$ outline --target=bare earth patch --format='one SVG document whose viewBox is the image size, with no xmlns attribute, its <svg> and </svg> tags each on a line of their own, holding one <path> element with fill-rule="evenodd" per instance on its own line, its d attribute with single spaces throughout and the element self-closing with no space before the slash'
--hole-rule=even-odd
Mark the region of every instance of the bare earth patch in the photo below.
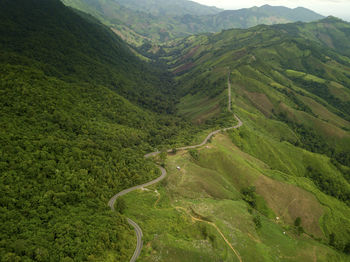
<svg viewBox="0 0 350 262">
<path fill-rule="evenodd" d="M 324 212 L 322 207 L 314 195 L 302 189 L 295 186 L 276 181 L 264 176 L 261 176 L 256 180 L 255 184 L 258 194 L 262 195 L 270 208 L 280 217 L 290 224 L 293 224 L 296 218 L 300 217 L 302 221 L 302 225 L 306 232 L 312 234 L 317 237 L 324 237 L 323 233 L 319 225 L 319 221 Z"/>
</svg>

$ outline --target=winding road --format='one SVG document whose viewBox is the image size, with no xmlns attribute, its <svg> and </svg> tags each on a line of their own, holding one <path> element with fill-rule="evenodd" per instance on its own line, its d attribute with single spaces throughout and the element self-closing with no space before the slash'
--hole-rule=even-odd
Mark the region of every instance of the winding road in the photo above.
<svg viewBox="0 0 350 262">
<path fill-rule="evenodd" d="M 109 200 L 108 204 L 113 211 L 115 211 L 115 203 L 118 198 L 130 192 L 150 186 L 155 184 L 159 182 L 165 178 L 167 174 L 166 170 L 162 166 L 158 166 L 161 172 L 161 176 L 154 180 L 144 184 L 135 186 L 131 188 L 123 190 L 115 195 Z M 141 229 L 138 224 L 131 219 L 127 218 L 128 223 L 134 228 L 136 234 L 137 240 L 137 245 L 133 255 L 129 262 L 135 262 L 139 256 L 141 252 L 143 245 L 143 239 L 142 241 L 143 234 Z M 235 119 L 238 121 L 238 124 L 232 127 L 217 130 L 212 132 L 207 136 L 203 142 L 197 145 L 189 146 L 179 148 L 175 149 L 179 151 L 183 150 L 194 149 L 202 146 L 208 143 L 209 140 L 215 135 L 223 131 L 227 131 L 232 129 L 236 129 L 242 126 L 243 122 L 234 114 Z M 228 76 L 228 92 L 229 104 L 228 104 L 230 113 L 232 111 L 231 106 L 231 92 L 230 73 Z M 144 156 L 146 158 L 152 157 L 157 155 L 161 153 L 159 150 L 155 152 L 149 153 Z M 168 152 L 172 152 L 172 148 L 166 151 Z"/>
</svg>

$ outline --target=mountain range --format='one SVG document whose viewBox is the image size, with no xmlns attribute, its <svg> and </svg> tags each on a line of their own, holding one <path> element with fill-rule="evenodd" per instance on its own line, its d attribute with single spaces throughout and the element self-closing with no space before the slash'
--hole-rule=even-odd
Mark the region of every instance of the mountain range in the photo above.
<svg viewBox="0 0 350 262">
<path fill-rule="evenodd" d="M 238 10 L 226 11 L 200 5 L 190 1 L 167 1 L 163 0 L 153 1 L 144 0 L 140 1 L 88 0 L 62 0 L 67 5 L 91 14 L 98 18 L 104 23 L 115 30 L 124 40 L 134 45 L 139 46 L 148 42 L 153 42 L 164 41 L 193 34 L 209 32 L 218 32 L 224 29 L 235 28 L 246 28 L 261 24 L 265 24 L 269 25 L 278 23 L 303 22 L 310 22 L 324 17 L 310 10 L 303 8 L 290 9 L 285 7 L 275 7 L 267 5 L 260 7 L 256 7 Z M 163 10 L 172 10 L 167 12 Z"/>
<path fill-rule="evenodd" d="M 175 0 L 171 1 L 157 0 L 116 0 L 115 2 L 132 10 L 134 10 L 149 13 L 155 16 L 163 16 L 167 15 L 174 16 L 182 16 L 187 14 L 196 15 L 213 15 L 218 13 L 222 11 L 221 9 L 214 7 L 210 7 L 203 5 L 197 3 L 193 1 L 183 0 Z"/>
<path fill-rule="evenodd" d="M 65 4 L 58 0 L 2 0 L 0 4 L 0 178 L 0 261 L 130 261 L 137 246 L 140 250 L 138 261 L 349 261 L 350 251 L 350 70 L 350 24 L 334 17 L 322 19 L 309 10 L 266 6 L 238 11 L 224 11 L 186 1 L 63 0 Z M 159 166 L 166 170 L 167 177 L 159 183 L 130 192 L 117 200 L 113 212 L 107 204 L 114 194 L 158 178 L 161 174 Z M 142 231 L 143 246 L 139 244 L 128 219 L 132 219 Z M 235 23 L 233 12 L 242 13 L 242 23 L 229 29 Z M 186 150 L 175 149 L 200 143 L 208 139 L 208 144 Z M 265 18 L 274 25 L 262 24 Z M 211 132 L 216 135 L 206 139 Z"/>
</svg>

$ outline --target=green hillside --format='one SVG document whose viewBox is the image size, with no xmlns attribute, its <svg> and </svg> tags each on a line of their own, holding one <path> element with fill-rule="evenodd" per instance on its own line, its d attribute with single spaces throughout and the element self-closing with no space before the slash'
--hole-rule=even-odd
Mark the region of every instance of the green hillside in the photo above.
<svg viewBox="0 0 350 262">
<path fill-rule="evenodd" d="M 187 37 L 162 46 L 158 53 L 176 75 L 176 79 L 183 98 L 178 106 L 180 112 L 195 123 L 210 121 L 211 117 L 226 107 L 227 74 L 229 73 L 232 85 L 232 101 L 235 113 L 240 116 L 245 124 L 241 129 L 228 134 L 238 151 L 229 147 L 225 148 L 215 142 L 212 146 L 217 150 L 203 148 L 197 157 L 188 163 L 182 155 L 176 158 L 177 163 L 169 163 L 169 169 L 178 166 L 184 166 L 183 180 L 177 180 L 180 188 L 174 188 L 171 182 L 158 190 L 170 195 L 170 206 L 174 207 L 173 198 L 187 212 L 208 218 L 228 234 L 241 213 L 236 213 L 230 220 L 224 216 L 229 213 L 223 211 L 221 219 L 215 215 L 219 210 L 206 207 L 210 202 L 213 207 L 220 205 L 218 199 L 240 201 L 246 201 L 257 213 L 250 211 L 252 222 L 259 215 L 262 222 L 262 228 L 252 231 L 241 225 L 236 230 L 249 230 L 240 236 L 238 231 L 232 239 L 240 254 L 247 259 L 251 253 L 248 246 L 239 243 L 248 235 L 257 242 L 267 246 L 263 261 L 270 261 L 274 256 L 271 247 L 276 240 L 273 227 L 280 224 L 277 220 L 269 225 L 263 223 L 274 217 L 283 217 L 282 228 L 291 230 L 297 218 L 309 221 L 302 225 L 305 239 L 311 238 L 345 253 L 349 253 L 350 235 L 346 229 L 350 226 L 348 215 L 350 208 L 350 124 L 349 120 L 350 96 L 349 58 L 337 52 L 337 47 L 330 47 L 321 41 L 311 41 L 312 29 L 334 27 L 337 33 L 348 27 L 348 23 L 328 18 L 317 23 L 270 26 L 259 26 L 246 30 L 227 30 L 220 33 Z M 317 243 L 303 243 L 304 247 L 311 245 L 309 251 L 299 249 L 289 261 L 309 261 L 312 257 L 311 251 L 320 248 Z M 195 253 L 201 250 L 192 253 L 170 240 L 155 249 L 170 252 L 176 251 L 195 257 Z M 329 261 L 349 261 L 348 257 L 339 257 L 323 246 L 324 258 L 321 254 L 317 259 Z M 304 207 L 310 201 L 298 190 L 305 190 L 311 194 L 319 211 L 312 211 L 314 207 Z M 180 239 L 189 234 L 198 241 L 199 228 L 194 234 L 180 228 Z M 287 183 L 282 188 L 290 188 L 289 197 L 277 189 L 280 182 Z M 211 173 L 224 181 L 221 186 L 214 184 L 210 177 Z M 280 260 L 292 251 L 280 250 Z M 225 252 L 221 255 L 221 260 L 232 261 Z M 292 212 L 300 212 L 304 208 L 306 217 Z M 227 210 L 237 205 L 225 203 Z M 247 188 L 255 187 L 253 197 Z M 227 155 L 230 149 L 236 153 L 231 157 Z M 311 223 L 310 216 L 320 214 Z M 223 246 L 214 241 L 211 247 Z M 192 196 L 190 192 L 198 192 L 198 197 Z M 264 175 L 259 177 L 252 168 Z M 208 253 L 220 254 L 219 249 Z M 336 41 L 340 36 L 329 36 Z M 238 154 L 243 160 L 235 160 Z M 160 244 L 151 239 L 149 243 Z M 292 248 L 291 242 L 285 246 Z M 271 236 L 264 239 L 265 233 Z M 344 40 L 341 45 L 349 43 Z"/>
<path fill-rule="evenodd" d="M 198 99 L 198 95 L 213 98 L 225 90 L 225 79 L 230 67 L 231 76 L 241 96 L 265 115 L 288 123 L 291 127 L 299 132 L 308 132 L 308 128 L 318 127 L 317 133 L 327 141 L 331 155 L 343 152 L 341 148 L 348 149 L 349 113 L 349 59 L 334 52 L 334 50 L 301 37 L 295 37 L 294 30 L 294 23 L 289 26 L 278 26 L 274 27 L 260 26 L 247 30 L 229 30 L 218 34 L 186 38 L 163 46 L 159 52 L 172 68 L 173 72 L 179 75 L 178 82 L 183 95 L 187 95 L 187 100 L 191 97 Z M 325 145 L 319 144 L 313 151 L 327 151 Z M 321 20 L 319 27 L 330 21 L 329 26 L 336 26 L 331 20 Z M 347 22 L 342 24 L 340 28 L 347 26 Z M 304 24 L 307 29 L 310 24 Z"/>
<path fill-rule="evenodd" d="M 22 56 L 36 61 L 36 65 L 48 75 L 62 78 L 68 81 L 78 81 L 93 84 L 101 84 L 111 88 L 132 101 L 147 107 L 153 105 L 153 109 L 170 112 L 174 102 L 171 97 L 169 85 L 165 83 L 169 80 L 145 63 L 141 63 L 124 42 L 111 31 L 96 20 L 84 15 L 84 19 L 79 15 L 72 12 L 56 1 L 49 1 L 45 3 L 38 1 L 30 2 L 26 1 L 20 2 L 24 8 L 17 8 L 19 2 L 4 1 L 1 5 L 2 24 L 0 30 L 2 36 L 0 40 L 0 46 L 2 50 L 1 59 L 4 63 L 9 62 L 28 66 L 29 62 L 24 59 L 15 57 Z M 39 13 L 45 7 L 47 11 Z"/>
<path fill-rule="evenodd" d="M 297 148 L 287 143 L 281 143 L 274 137 L 256 131 L 263 122 L 276 130 L 277 124 L 263 119 L 263 117 L 254 114 L 255 119 L 246 121 L 243 129 L 216 136 L 209 145 L 194 151 L 177 153 L 168 157 L 166 166 L 169 173 L 166 180 L 157 186 L 134 192 L 124 197 L 127 206 L 126 215 L 137 221 L 144 230 L 144 246 L 140 261 L 223 261 L 334 261 L 349 261 L 349 256 L 336 250 L 332 245 L 347 252 L 349 247 L 349 237 L 345 229 L 349 227 L 349 207 L 343 203 L 322 193 L 311 181 L 293 173 L 295 169 L 305 170 L 302 159 L 313 161 L 312 165 L 318 165 L 334 173 L 334 168 L 323 157 Z M 259 160 L 266 154 L 276 156 L 269 161 Z M 284 163 L 290 171 L 285 171 L 276 165 Z M 243 111 L 237 110 L 240 115 L 247 119 Z M 259 149 L 258 158 L 252 155 Z M 281 135 L 286 131 L 281 124 Z M 293 159 L 294 154 L 299 157 Z"/>
<path fill-rule="evenodd" d="M 171 1 L 159 0 L 155 1 L 145 0 L 126 1 L 120 0 L 116 1 L 112 0 L 61 0 L 67 5 L 87 13 L 91 14 L 110 27 L 114 29 L 115 32 L 132 45 L 139 46 L 146 45 L 142 48 L 149 50 L 149 42 L 163 42 L 172 39 L 205 32 L 218 32 L 224 29 L 235 28 L 246 28 L 262 24 L 267 24 L 286 23 L 300 21 L 307 22 L 317 20 L 323 17 L 310 10 L 302 8 L 291 9 L 283 7 L 266 6 L 230 11 L 221 11 L 218 9 L 202 6 L 190 1 L 185 0 L 179 1 Z"/>
<path fill-rule="evenodd" d="M 219 31 L 223 29 L 238 28 L 247 28 L 262 24 L 270 25 L 275 24 L 281 24 L 300 21 L 305 22 L 315 21 L 323 18 L 322 16 L 310 10 L 303 8 L 298 8 L 292 9 L 283 7 L 265 5 L 260 7 L 254 7 L 247 9 L 228 11 L 223 12 L 213 17 L 213 21 L 209 22 L 217 29 L 214 31 Z"/>
<path fill-rule="evenodd" d="M 120 214 L 111 212 L 107 205 L 108 199 L 122 189 L 147 181 L 159 174 L 153 163 L 144 159 L 143 155 L 156 146 L 189 143 L 197 131 L 181 119 L 167 114 L 160 115 L 154 112 L 173 112 L 175 98 L 170 79 L 156 68 L 152 68 L 135 57 L 126 44 L 106 28 L 93 19 L 84 19 L 58 1 L 36 0 L 7 0 L 0 3 L 1 24 L 0 55 L 0 172 L 1 176 L 0 191 L 0 261 L 125 261 L 133 254 L 134 233 Z"/>
<path fill-rule="evenodd" d="M 215 7 L 210 7 L 203 5 L 197 3 L 193 1 L 183 0 L 174 0 L 170 1 L 162 0 L 117 0 L 115 1 L 126 7 L 131 9 L 148 13 L 158 16 L 168 15 L 175 16 L 180 16 L 188 14 L 195 15 L 211 15 L 219 13 L 222 10 Z"/>
<path fill-rule="evenodd" d="M 345 22 L 340 19 L 333 17 L 329 17 L 321 21 L 307 24 L 297 24 L 288 25 L 288 29 L 289 33 L 293 34 L 299 37 L 303 37 L 327 46 L 327 47 L 335 50 L 341 54 L 348 56 L 350 56 L 350 49 L 348 44 L 350 40 L 350 24 Z M 278 25 L 277 28 L 284 30 L 284 25 Z"/>
<path fill-rule="evenodd" d="M 221 32 L 187 36 L 193 33 L 209 30 L 203 19 L 221 15 L 216 9 L 203 7 L 184 1 L 63 0 L 64 4 L 58 0 L 3 0 L 0 4 L 0 224 L 0 261 L 129 261 L 136 247 L 135 231 L 127 223 L 127 217 L 136 222 L 143 231 L 143 247 L 138 261 L 296 261 L 350 261 L 350 83 L 349 24 L 332 17 L 315 22 L 268 26 L 262 25 L 247 29 L 229 29 Z M 244 17 L 258 23 L 285 22 L 289 19 L 317 19 L 315 14 L 303 9 L 294 10 L 265 6 L 246 10 Z M 200 143 L 211 131 L 237 124 L 228 106 L 227 86 L 232 86 L 232 110 L 243 121 L 243 126 L 215 135 L 206 145 L 190 150 L 166 150 Z M 107 205 L 108 200 L 119 191 L 159 178 L 160 172 L 155 163 L 164 165 L 168 176 L 159 183 L 127 194 L 117 200 L 115 213 Z M 162 153 L 152 159 L 144 158 L 144 154 L 158 150 Z M 187 37 L 155 45 L 151 41 L 165 41 L 182 35 Z M 152 61 L 136 53 L 149 50 Z M 285 17 L 272 21 L 268 15 L 276 17 L 276 11 Z M 123 39 L 143 48 L 137 50 L 128 45 Z M 244 27 L 255 24 L 243 19 Z M 219 26 L 231 26 L 222 20 Z M 194 7 L 199 14 L 189 14 Z"/>
</svg>

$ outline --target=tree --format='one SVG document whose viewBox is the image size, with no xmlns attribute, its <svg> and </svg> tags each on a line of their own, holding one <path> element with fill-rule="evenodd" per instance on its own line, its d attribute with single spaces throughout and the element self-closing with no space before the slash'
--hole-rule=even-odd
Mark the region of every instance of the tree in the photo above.
<svg viewBox="0 0 350 262">
<path fill-rule="evenodd" d="M 350 242 L 349 242 L 345 245 L 344 252 L 345 253 L 350 255 Z"/>
<path fill-rule="evenodd" d="M 127 206 L 124 199 L 122 198 L 118 198 L 115 204 L 115 210 L 121 214 L 123 214 L 125 210 L 127 207 Z"/>
<path fill-rule="evenodd" d="M 189 150 L 189 152 L 192 158 L 197 161 L 199 160 L 199 155 L 197 150 L 193 149 L 191 150 Z"/>
<path fill-rule="evenodd" d="M 257 229 L 260 229 L 262 226 L 261 219 L 259 215 L 258 215 L 253 218 L 253 222 L 254 222 Z"/>
<path fill-rule="evenodd" d="M 301 225 L 301 218 L 299 217 L 298 216 L 295 220 L 294 224 L 297 228 L 298 227 Z"/>
<path fill-rule="evenodd" d="M 251 207 L 255 208 L 256 206 L 256 192 L 255 194 L 256 189 L 255 186 L 250 186 L 250 187 L 242 189 L 241 193 L 243 194 L 243 200 L 247 202 Z"/>
<path fill-rule="evenodd" d="M 162 151 L 159 156 L 160 158 L 160 159 L 161 164 L 164 168 L 165 164 L 167 157 L 167 152 L 166 151 Z"/>
<path fill-rule="evenodd" d="M 333 233 L 331 233 L 329 237 L 329 245 L 331 246 L 335 246 L 335 234 Z"/>
</svg>

